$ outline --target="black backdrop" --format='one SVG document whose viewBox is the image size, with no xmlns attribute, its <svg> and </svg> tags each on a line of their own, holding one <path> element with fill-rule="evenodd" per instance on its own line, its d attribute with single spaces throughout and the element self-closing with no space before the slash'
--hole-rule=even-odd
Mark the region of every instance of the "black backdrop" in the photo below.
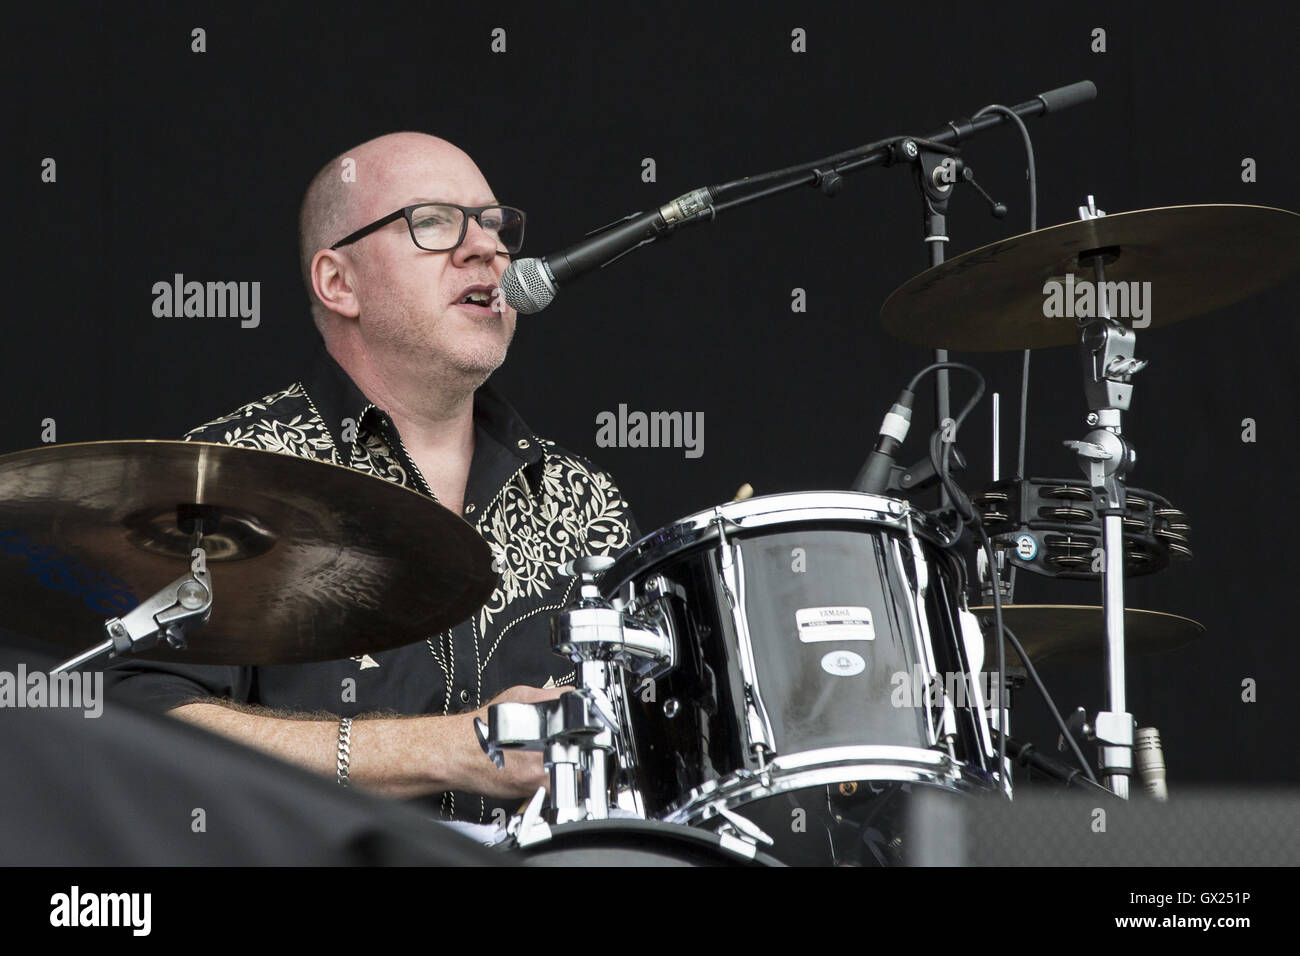
<svg viewBox="0 0 1300 956">
<path fill-rule="evenodd" d="M 1030 124 L 1038 159 L 1041 225 L 1067 221 L 1089 192 L 1109 211 L 1198 202 L 1249 202 L 1300 210 L 1295 116 L 1294 7 L 1130 4 L 869 4 L 655 5 L 633 10 L 581 5 L 151 4 L 41 5 L 10 18 L 16 213 L 7 226 L 7 349 L 0 450 L 34 447 L 52 418 L 59 442 L 176 435 L 293 380 L 314 339 L 297 273 L 295 210 L 308 177 L 328 158 L 368 137 L 404 128 L 436 132 L 468 149 L 500 196 L 530 211 L 529 254 L 559 249 L 593 227 L 706 184 L 791 164 L 901 131 L 923 133 L 989 102 L 1018 103 L 1043 90 L 1088 77 L 1100 90 L 1095 103 Z M 918 200 L 903 169 L 858 173 L 832 202 L 809 190 L 732 213 L 575 284 L 543 315 L 522 319 L 509 359 L 496 378 L 536 430 L 610 468 L 647 531 L 729 497 L 743 480 L 763 492 L 844 487 L 858 467 L 885 406 L 928 354 L 886 336 L 876 316 L 889 291 L 925 266 Z M 1132 483 L 1164 494 L 1190 514 L 1196 561 L 1129 582 L 1131 605 L 1180 612 L 1206 623 L 1210 633 L 1196 645 L 1130 663 L 1130 710 L 1163 730 L 1173 781 L 1300 781 L 1291 735 L 1300 644 L 1296 642 L 1292 518 L 1298 345 L 1292 283 L 1217 314 L 1139 336 L 1139 354 L 1149 359 L 1126 428 L 1140 455 Z M 983 185 L 1013 210 L 1000 224 L 973 193 L 957 197 L 950 214 L 951 255 L 1028 227 L 1020 138 L 1007 126 L 978 138 L 965 150 Z M 1082 437 L 1084 404 L 1074 348 L 1035 355 L 1028 460 L 1031 474 L 1077 475 L 1062 439 Z M 631 409 L 704 412 L 704 456 L 689 461 L 679 449 L 598 449 L 594 416 L 623 402 Z M 152 286 L 178 273 L 202 281 L 261 281 L 261 325 L 244 330 L 237 319 L 154 318 Z M 1062 705 L 1103 706 L 1101 657 L 1043 668 Z M 1004 398 L 1004 435 L 1013 432 L 1019 353 L 971 356 Z M 1019 600 L 1100 603 L 1096 586 L 1021 577 Z M 987 402 L 963 433 L 972 489 L 989 475 Z M 1049 746 L 1054 737 L 1041 706 L 1025 694 L 1014 729 Z M 806 289 L 807 313 L 791 313 L 793 288 Z M 1243 157 L 1257 161 L 1258 182 L 1242 182 Z M 57 182 L 40 181 L 45 157 L 57 160 Z M 206 30 L 206 53 L 191 52 L 193 28 Z M 1257 442 L 1242 442 L 1242 419 L 1257 421 Z M 492 30 L 505 29 L 506 52 L 491 53 Z M 657 182 L 642 182 L 643 158 L 656 160 Z M 807 52 L 791 51 L 793 29 L 806 30 Z M 1244 679 L 1257 681 L 1258 702 L 1242 702 Z M 1091 51 L 1095 27 L 1106 30 L 1106 52 Z"/>
</svg>

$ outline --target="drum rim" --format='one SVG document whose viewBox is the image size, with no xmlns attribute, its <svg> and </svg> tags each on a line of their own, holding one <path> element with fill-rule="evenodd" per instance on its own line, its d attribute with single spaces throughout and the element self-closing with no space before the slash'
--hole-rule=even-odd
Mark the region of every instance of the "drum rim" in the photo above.
<svg viewBox="0 0 1300 956">
<path fill-rule="evenodd" d="M 954 763 L 945 755 L 931 750 L 891 745 L 870 745 L 833 748 L 788 755 L 788 760 L 799 758 L 796 766 L 782 770 L 774 759 L 764 783 L 763 775 L 753 771 L 737 771 L 692 789 L 657 819 L 688 826 L 696 826 L 711 818 L 717 805 L 733 811 L 762 799 L 814 787 L 846 782 L 880 782 L 916 784 L 959 793 L 975 791 L 997 793 L 997 785 L 982 778 L 977 770 L 964 763 Z"/>
<path fill-rule="evenodd" d="M 582 840 L 606 831 L 643 836 L 660 844 L 682 844 L 696 849 L 721 851 L 726 861 L 737 866 L 757 865 L 783 867 L 785 863 L 749 841 L 667 819 L 639 817 L 611 817 L 605 819 L 581 820 L 550 826 L 547 836 L 524 845 L 497 845 L 504 851 L 525 857 L 548 846 L 563 849 L 556 841 L 561 838 L 572 837 Z M 652 851 L 654 846 L 647 845 L 647 851 Z"/>
<path fill-rule="evenodd" d="M 759 529 L 810 521 L 832 522 L 840 521 L 887 527 L 896 531 L 907 531 L 909 518 L 917 536 L 938 547 L 942 537 L 934 519 L 905 500 L 848 491 L 803 491 L 760 496 L 720 505 L 694 513 L 655 530 L 630 545 L 601 578 L 602 589 L 609 593 L 622 587 L 643 571 L 692 548 L 718 540 L 718 517 L 725 518 L 736 534 L 747 536 Z"/>
</svg>

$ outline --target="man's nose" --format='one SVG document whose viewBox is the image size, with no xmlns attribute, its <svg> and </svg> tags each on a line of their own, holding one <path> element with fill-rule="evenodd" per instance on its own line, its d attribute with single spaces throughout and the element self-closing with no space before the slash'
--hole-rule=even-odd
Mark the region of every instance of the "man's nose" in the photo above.
<svg viewBox="0 0 1300 956">
<path fill-rule="evenodd" d="M 490 262 L 496 258 L 499 247 L 497 238 L 483 229 L 476 218 L 470 217 L 466 225 L 466 231 L 465 238 L 455 251 L 455 255 L 458 262 L 467 262 L 477 259 Z"/>
</svg>

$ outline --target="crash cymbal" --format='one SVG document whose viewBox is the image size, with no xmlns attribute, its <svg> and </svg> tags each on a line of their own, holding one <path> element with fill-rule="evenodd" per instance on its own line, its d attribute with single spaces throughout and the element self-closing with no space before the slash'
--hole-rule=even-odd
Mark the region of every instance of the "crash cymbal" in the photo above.
<svg viewBox="0 0 1300 956">
<path fill-rule="evenodd" d="M 1068 275 L 1093 281 L 1092 265 L 1080 263 L 1080 253 L 1101 248 L 1111 250 L 1105 265 L 1106 282 L 1150 282 L 1149 309 L 1142 320 L 1152 329 L 1223 308 L 1281 282 L 1300 267 L 1300 215 L 1279 208 L 1245 205 L 1189 205 L 1124 212 L 1053 226 L 999 241 L 957 256 L 912 278 L 892 293 L 880 313 L 885 328 L 900 339 L 918 345 L 967 351 L 990 351 L 1052 347 L 1080 342 L 1075 317 L 1045 317 L 1045 284 L 1054 279 L 1064 284 Z"/>
<path fill-rule="evenodd" d="M 1056 605 L 1007 605 L 1002 608 L 1003 624 L 1013 631 L 1035 664 L 1057 654 L 1082 651 L 1104 656 L 1106 643 L 1103 609 L 1098 606 Z M 1194 620 L 1174 614 L 1129 608 L 1125 612 L 1125 652 L 1150 653 L 1171 649 L 1193 641 L 1205 633 L 1205 627 Z M 971 607 L 985 629 L 985 669 L 995 669 L 997 661 L 993 607 L 989 606 Z M 1020 657 L 1008 641 L 1006 649 L 1007 667 L 1024 667 Z"/>
<path fill-rule="evenodd" d="M 209 622 L 188 629 L 189 650 L 154 649 L 138 656 L 191 663 L 265 665 L 337 659 L 413 643 L 463 621 L 485 602 L 496 582 L 489 548 L 469 524 L 431 499 L 390 482 L 343 467 L 277 452 L 191 442 L 121 441 L 49 446 L 0 456 L 0 625 L 73 652 L 103 641 L 105 619 L 124 614 L 189 570 L 191 537 L 178 526 L 178 508 L 199 505 L 215 510 L 215 530 L 203 537 L 214 598 Z"/>
</svg>

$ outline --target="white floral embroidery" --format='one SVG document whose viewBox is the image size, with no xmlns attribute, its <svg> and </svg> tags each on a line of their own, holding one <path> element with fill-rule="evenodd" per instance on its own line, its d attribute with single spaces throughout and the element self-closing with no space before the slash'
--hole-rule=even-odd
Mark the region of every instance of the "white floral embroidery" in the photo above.
<svg viewBox="0 0 1300 956">
<path fill-rule="evenodd" d="M 359 440 L 353 444 L 350 465 L 355 469 L 377 477 L 381 477 L 409 488 L 414 488 L 415 484 L 393 454 L 387 443 L 380 435 L 368 431 L 358 436 Z"/>
<path fill-rule="evenodd" d="M 490 548 L 501 581 L 479 613 L 478 626 L 486 634 L 489 625 L 515 602 L 542 599 L 557 583 L 561 565 L 577 556 L 618 551 L 630 543 L 628 506 L 608 476 L 578 459 L 555 452 L 555 442 L 535 438 L 545 453 L 540 488 L 531 492 L 521 467 L 482 514 L 475 526 Z M 185 438 L 262 449 L 342 464 L 340 452 L 300 382 L 186 433 Z M 353 469 L 417 490 L 416 483 L 379 432 L 361 428 L 346 460 Z"/>
<path fill-rule="evenodd" d="M 184 436 L 185 440 L 201 440 L 296 455 L 340 464 L 333 441 L 320 418 L 313 414 L 305 420 L 303 413 L 286 420 L 272 417 L 256 418 L 258 412 L 270 414 L 274 405 L 281 402 L 306 401 L 306 396 L 300 382 L 287 389 L 246 405 L 234 412 L 192 430 Z M 219 430 L 220 426 L 239 422 L 235 427 Z"/>
<path fill-rule="evenodd" d="M 540 598 L 555 584 L 561 565 L 575 557 L 588 554 L 604 555 L 629 544 L 628 506 L 606 475 L 592 470 L 582 460 L 546 454 L 540 503 L 526 493 L 522 473 L 517 473 L 476 525 L 491 549 L 502 580 L 480 612 L 479 625 L 483 629 L 512 602 L 529 597 Z"/>
</svg>

